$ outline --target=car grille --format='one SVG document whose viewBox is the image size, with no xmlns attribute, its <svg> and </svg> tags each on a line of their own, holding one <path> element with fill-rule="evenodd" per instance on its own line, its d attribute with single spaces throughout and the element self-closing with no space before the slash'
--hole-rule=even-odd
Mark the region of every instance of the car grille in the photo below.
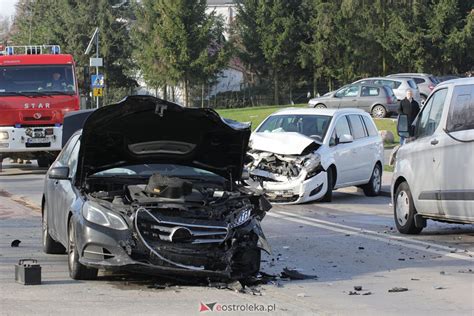
<svg viewBox="0 0 474 316">
<path fill-rule="evenodd" d="M 213 223 L 210 225 L 208 221 L 197 220 L 193 219 L 180 219 L 168 217 L 158 214 L 160 211 L 141 208 L 137 210 L 135 219 L 138 232 L 147 242 L 151 243 L 159 241 L 165 241 L 175 243 L 200 244 L 219 243 L 223 242 L 226 238 L 228 234 L 228 227 L 220 223 Z"/>
</svg>

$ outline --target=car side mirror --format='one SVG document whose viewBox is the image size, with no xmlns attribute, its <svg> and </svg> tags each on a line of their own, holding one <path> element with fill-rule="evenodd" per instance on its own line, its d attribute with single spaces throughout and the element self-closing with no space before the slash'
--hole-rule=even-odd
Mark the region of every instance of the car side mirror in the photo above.
<svg viewBox="0 0 474 316">
<path fill-rule="evenodd" d="M 397 133 L 400 137 L 404 137 L 406 138 L 412 136 L 413 136 L 413 134 L 408 123 L 408 116 L 405 114 L 400 114 L 398 118 L 397 125 Z"/>
<path fill-rule="evenodd" d="M 354 140 L 352 135 L 347 134 L 343 134 L 343 136 L 342 134 L 340 138 L 339 136 L 339 140 L 338 143 L 342 144 L 346 143 L 350 143 Z"/>
<path fill-rule="evenodd" d="M 54 167 L 49 171 L 48 176 L 49 179 L 64 180 L 70 180 L 69 173 L 69 167 Z"/>
</svg>

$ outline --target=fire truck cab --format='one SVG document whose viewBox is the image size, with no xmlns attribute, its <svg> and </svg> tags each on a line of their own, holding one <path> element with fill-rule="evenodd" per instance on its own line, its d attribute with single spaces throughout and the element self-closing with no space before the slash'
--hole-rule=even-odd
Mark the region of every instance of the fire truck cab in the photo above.
<svg viewBox="0 0 474 316">
<path fill-rule="evenodd" d="M 80 104 L 73 57 L 68 54 L 61 54 L 59 45 L 44 45 L 40 46 L 7 46 L 4 51 L 0 53 L 0 165 L 3 158 L 22 159 L 37 159 L 39 167 L 46 167 L 53 161 L 61 149 L 63 116 L 68 112 L 79 110 Z"/>
</svg>

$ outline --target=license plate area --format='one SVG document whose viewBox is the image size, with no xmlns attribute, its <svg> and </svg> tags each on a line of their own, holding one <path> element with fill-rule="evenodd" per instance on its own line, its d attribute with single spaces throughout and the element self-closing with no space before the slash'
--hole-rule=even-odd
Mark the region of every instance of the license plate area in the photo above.
<svg viewBox="0 0 474 316">
<path fill-rule="evenodd" d="M 47 138 L 28 138 L 27 141 L 28 144 L 46 144 L 50 143 L 50 140 Z"/>
</svg>

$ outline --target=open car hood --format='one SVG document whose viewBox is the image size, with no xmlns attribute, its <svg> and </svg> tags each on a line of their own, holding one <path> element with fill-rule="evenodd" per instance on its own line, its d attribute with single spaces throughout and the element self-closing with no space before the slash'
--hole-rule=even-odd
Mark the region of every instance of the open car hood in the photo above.
<svg viewBox="0 0 474 316">
<path fill-rule="evenodd" d="M 273 133 L 269 132 L 260 132 L 258 133 L 253 133 L 251 137 L 251 141 L 250 145 L 251 149 L 261 151 L 284 155 L 300 155 L 309 150 L 316 150 L 320 145 L 311 138 L 296 132 L 277 132 Z"/>
<path fill-rule="evenodd" d="M 99 171 L 122 165 L 152 163 L 170 163 L 191 166 L 210 171 L 232 181 L 239 180 L 241 177 L 244 159 L 250 135 L 250 124 L 244 124 L 221 118 L 213 109 L 185 108 L 177 104 L 149 96 L 130 96 L 118 103 L 97 109 L 88 116 L 83 126 L 76 179 L 76 184 L 82 186 L 86 177 Z"/>
</svg>

